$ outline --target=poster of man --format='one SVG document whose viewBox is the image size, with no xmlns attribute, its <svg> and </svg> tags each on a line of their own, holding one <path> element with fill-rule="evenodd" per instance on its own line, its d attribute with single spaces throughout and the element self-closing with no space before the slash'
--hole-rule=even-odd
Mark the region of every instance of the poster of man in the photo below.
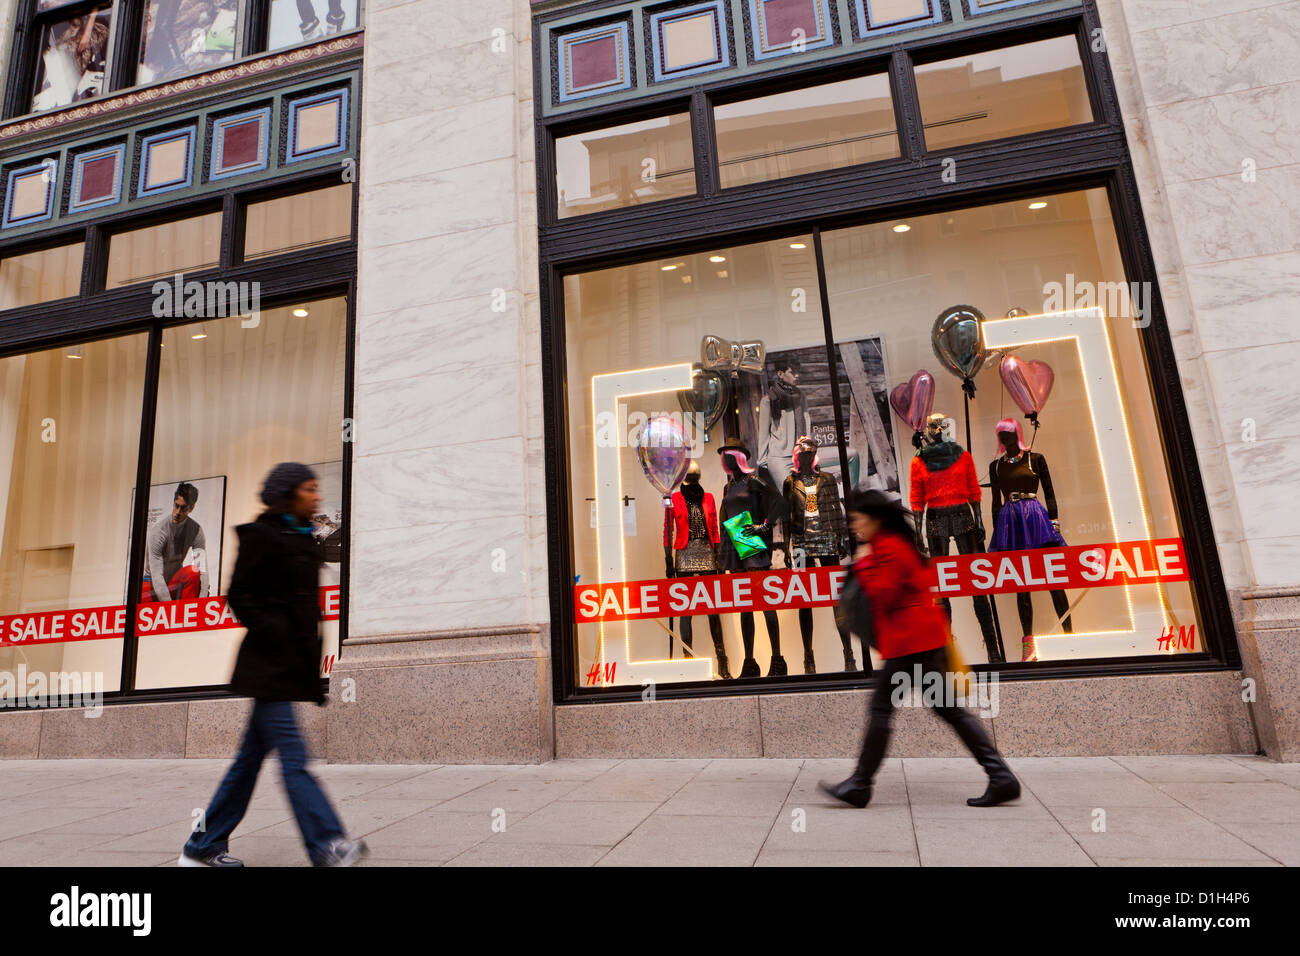
<svg viewBox="0 0 1300 956">
<path fill-rule="evenodd" d="M 838 477 L 841 471 L 829 365 L 824 344 L 767 351 L 762 375 L 741 375 L 740 438 L 756 451 L 755 463 L 777 490 L 791 471 L 795 441 L 803 434 L 813 437 L 821 444 L 821 469 Z M 888 413 L 888 389 L 881 338 L 872 337 L 836 343 L 838 386 L 845 420 L 850 488 L 882 490 L 897 493 L 901 486 L 891 420 Z"/>
<path fill-rule="evenodd" d="M 224 511 L 225 476 L 157 484 L 150 487 L 144 574 L 141 592 L 141 603 L 209 597 L 219 592 Z"/>
</svg>

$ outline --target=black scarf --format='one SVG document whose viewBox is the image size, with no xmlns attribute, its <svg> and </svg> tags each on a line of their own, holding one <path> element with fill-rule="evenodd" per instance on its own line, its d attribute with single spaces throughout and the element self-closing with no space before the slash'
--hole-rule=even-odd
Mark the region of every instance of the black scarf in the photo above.
<svg viewBox="0 0 1300 956">
<path fill-rule="evenodd" d="M 943 470 L 954 464 L 960 457 L 964 450 L 959 444 L 951 441 L 942 441 L 936 443 L 923 445 L 918 453 L 929 471 L 934 472 Z"/>
<path fill-rule="evenodd" d="M 773 381 L 769 391 L 770 410 L 773 417 L 777 417 L 785 411 L 793 409 L 797 406 L 799 398 L 802 394 L 798 386 L 788 384 L 783 380 L 778 378 Z"/>
</svg>

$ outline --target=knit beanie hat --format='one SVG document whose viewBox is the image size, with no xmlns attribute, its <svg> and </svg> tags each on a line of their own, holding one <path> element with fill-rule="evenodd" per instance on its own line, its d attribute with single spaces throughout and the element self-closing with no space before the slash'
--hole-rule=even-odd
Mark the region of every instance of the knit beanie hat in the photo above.
<svg viewBox="0 0 1300 956">
<path fill-rule="evenodd" d="M 269 507 L 287 507 L 295 489 L 304 482 L 319 478 L 308 466 L 295 462 L 282 462 L 274 467 L 265 479 L 261 494 L 261 500 Z"/>
</svg>

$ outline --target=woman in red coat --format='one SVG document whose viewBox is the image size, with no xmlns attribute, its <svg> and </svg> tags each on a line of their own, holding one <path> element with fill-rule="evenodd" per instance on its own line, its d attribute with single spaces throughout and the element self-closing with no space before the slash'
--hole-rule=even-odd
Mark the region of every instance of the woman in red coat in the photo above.
<svg viewBox="0 0 1300 956">
<path fill-rule="evenodd" d="M 956 677 L 949 672 L 946 649 L 950 638 L 946 618 L 933 596 L 934 573 L 917 550 L 909 513 L 880 491 L 851 492 L 846 503 L 849 527 L 858 543 L 852 571 L 869 602 L 876 648 L 885 660 L 870 700 L 868 728 L 855 772 L 839 784 L 821 783 L 821 790 L 860 809 L 870 802 L 873 777 L 887 749 L 894 707 L 910 701 L 917 674 L 921 674 L 922 701 L 951 726 L 990 777 L 985 794 L 967 801 L 970 806 L 992 806 L 1020 797 L 1020 785 L 974 715 L 960 707 L 947 704 Z M 924 693 L 937 682 L 940 700 L 935 704 L 931 693 Z"/>
</svg>

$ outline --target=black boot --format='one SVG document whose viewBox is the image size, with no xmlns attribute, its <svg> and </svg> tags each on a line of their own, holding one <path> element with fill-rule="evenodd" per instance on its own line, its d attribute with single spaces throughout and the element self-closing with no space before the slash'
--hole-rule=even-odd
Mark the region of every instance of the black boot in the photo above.
<svg viewBox="0 0 1300 956">
<path fill-rule="evenodd" d="M 843 649 L 844 655 L 844 668 L 845 672 L 852 672 L 857 670 L 856 660 L 851 647 L 846 645 Z"/>
<path fill-rule="evenodd" d="M 806 651 L 804 658 L 804 674 L 813 674 L 816 672 L 815 667 L 815 659 L 813 653 L 810 651 Z"/>
<path fill-rule="evenodd" d="M 770 662 L 768 676 L 786 676 L 788 673 L 787 664 L 783 657 L 778 655 L 773 657 Z"/>
<path fill-rule="evenodd" d="M 714 636 L 715 653 L 717 664 L 717 671 L 719 679 L 728 680 L 733 679 L 728 668 L 728 662 L 723 642 L 720 636 Z"/>
<path fill-rule="evenodd" d="M 755 659 L 751 657 L 746 657 L 743 662 L 739 677 L 744 678 L 756 677 L 761 676 L 761 670 Z"/>
<path fill-rule="evenodd" d="M 1021 794 L 1021 787 L 1018 781 L 987 735 L 977 718 L 969 712 L 961 711 L 961 717 L 952 722 L 954 729 L 975 758 L 986 771 L 989 781 L 985 792 L 980 797 L 968 798 L 967 805 L 975 807 L 995 806 L 1018 798 Z"/>
<path fill-rule="evenodd" d="M 868 804 L 872 794 L 872 787 L 871 782 L 860 775 L 859 771 L 855 770 L 854 774 L 845 780 L 836 784 L 820 781 L 817 787 L 823 792 L 856 808 L 865 808 Z"/>
</svg>

